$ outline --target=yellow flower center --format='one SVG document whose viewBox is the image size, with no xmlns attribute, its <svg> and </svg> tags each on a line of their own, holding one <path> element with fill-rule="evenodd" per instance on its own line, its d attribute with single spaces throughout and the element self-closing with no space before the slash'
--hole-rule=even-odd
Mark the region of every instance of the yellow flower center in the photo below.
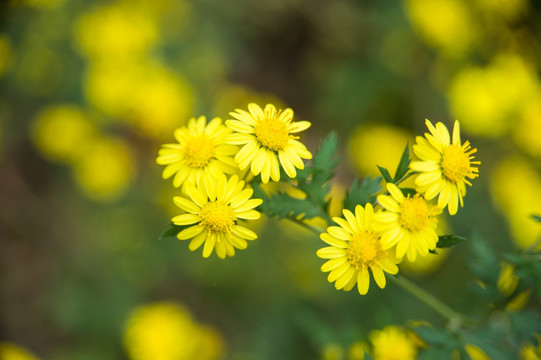
<svg viewBox="0 0 541 360">
<path fill-rule="evenodd" d="M 350 264 L 354 266 L 357 270 L 363 267 L 367 267 L 370 262 L 374 260 L 381 249 L 379 243 L 379 237 L 374 233 L 366 231 L 364 231 L 355 234 L 350 241 L 349 247 L 347 249 L 347 257 Z"/>
<path fill-rule="evenodd" d="M 221 201 L 214 202 L 210 202 L 204 205 L 199 215 L 201 220 L 200 224 L 210 230 L 223 233 L 229 231 L 231 226 L 235 224 L 236 218 L 233 209 L 229 205 L 224 203 Z"/>
<path fill-rule="evenodd" d="M 213 141 L 204 134 L 203 134 L 193 137 L 187 141 L 184 152 L 185 158 L 185 165 L 196 168 L 201 168 L 206 166 L 215 153 L 215 149 Z"/>
<path fill-rule="evenodd" d="M 260 143 L 264 146 L 274 151 L 278 151 L 283 149 L 288 142 L 290 137 L 286 127 L 286 124 L 276 118 L 266 118 L 262 120 L 259 120 L 255 126 L 255 134 Z"/>
<path fill-rule="evenodd" d="M 470 160 L 468 155 L 461 146 L 455 145 L 450 145 L 445 149 L 443 153 L 441 167 L 445 178 L 450 181 L 456 183 L 464 180 L 465 176 L 470 173 Z"/>
<path fill-rule="evenodd" d="M 428 225 L 429 219 L 429 210 L 426 201 L 417 194 L 413 197 L 406 197 L 400 206 L 400 220 L 402 227 L 403 227 L 411 232 L 416 232 L 423 229 Z"/>
</svg>

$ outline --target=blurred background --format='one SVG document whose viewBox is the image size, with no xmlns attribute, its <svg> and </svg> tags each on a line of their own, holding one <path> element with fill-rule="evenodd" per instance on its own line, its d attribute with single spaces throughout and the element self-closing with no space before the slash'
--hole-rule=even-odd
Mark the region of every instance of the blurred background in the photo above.
<svg viewBox="0 0 541 360">
<path fill-rule="evenodd" d="M 161 143 L 174 142 L 172 131 L 193 116 L 228 118 L 228 112 L 253 102 L 294 108 L 296 120 L 310 120 L 313 126 L 300 137 L 313 153 L 324 135 L 335 129 L 340 138 L 340 163 L 333 185 L 333 212 L 341 210 L 341 199 L 355 177 L 377 176 L 376 164 L 395 169 L 404 146 L 426 131 L 424 118 L 451 126 L 455 118 L 461 121 L 463 137 L 477 147 L 481 170 L 457 216 L 444 220 L 441 232 L 467 236 L 471 241 L 400 269 L 417 283 L 467 314 L 487 307 L 472 290 L 476 281 L 466 265 L 474 260 L 475 238 L 497 253 L 527 248 L 541 235 L 541 225 L 528 218 L 532 213 L 541 214 L 541 3 L 536 0 L 420 0 L 394 1 L 314 0 L 230 1 L 134 0 L 14 0 L 0 2 L 0 341 L 41 359 L 283 359 L 342 358 L 354 342 L 367 341 L 370 331 L 391 324 L 426 321 L 441 327 L 445 320 L 391 283 L 382 291 L 372 284 L 368 296 L 336 291 L 319 269 L 323 262 L 314 255 L 323 242 L 297 225 L 265 219 L 257 224 L 259 239 L 229 260 L 205 259 L 174 238 L 157 240 L 177 212 L 171 198 L 177 193 L 154 162 Z"/>
</svg>

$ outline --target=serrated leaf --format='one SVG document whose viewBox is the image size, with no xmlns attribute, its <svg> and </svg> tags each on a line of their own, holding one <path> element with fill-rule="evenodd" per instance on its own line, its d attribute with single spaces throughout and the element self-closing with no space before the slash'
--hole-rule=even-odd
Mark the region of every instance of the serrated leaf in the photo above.
<svg viewBox="0 0 541 360">
<path fill-rule="evenodd" d="M 171 237 L 176 237 L 177 234 L 185 228 L 186 228 L 186 226 L 176 225 L 171 223 L 169 228 L 162 232 L 159 237 L 158 239 L 161 240 Z"/>
<path fill-rule="evenodd" d="M 392 183 L 394 182 L 393 179 L 390 174 L 388 170 L 384 167 L 377 165 L 378 168 L 383 177 L 387 183 Z"/>
<path fill-rule="evenodd" d="M 281 219 L 284 218 L 295 218 L 299 219 L 312 218 L 317 216 L 321 216 L 321 209 L 315 207 L 311 201 L 304 199 L 293 198 L 285 193 L 273 193 L 270 197 L 262 190 L 258 184 L 253 184 L 254 196 L 263 200 L 263 202 L 259 207 L 262 211 L 270 217 L 272 216 L 276 216 Z"/>
<path fill-rule="evenodd" d="M 372 203 L 375 202 L 376 195 L 381 191 L 381 183 L 382 177 L 379 176 L 374 178 L 366 177 L 363 181 L 359 186 L 359 180 L 355 179 L 350 188 L 346 194 L 344 202 L 344 208 L 354 211 L 355 205 L 360 205 L 365 206 L 368 202 Z"/>
<path fill-rule="evenodd" d="M 439 239 L 437 244 L 437 248 L 447 248 L 455 246 L 455 245 L 464 241 L 467 240 L 466 238 L 454 235 L 450 234 L 452 235 L 443 235 L 439 236 Z"/>
<path fill-rule="evenodd" d="M 409 144 L 406 144 L 406 146 L 403 152 L 395 173 L 394 180 L 395 183 L 399 181 L 407 172 L 409 168 L 410 160 L 411 162 L 409 151 Z"/>
<path fill-rule="evenodd" d="M 536 221 L 541 223 L 541 215 L 532 214 L 531 217 L 533 219 Z"/>
</svg>

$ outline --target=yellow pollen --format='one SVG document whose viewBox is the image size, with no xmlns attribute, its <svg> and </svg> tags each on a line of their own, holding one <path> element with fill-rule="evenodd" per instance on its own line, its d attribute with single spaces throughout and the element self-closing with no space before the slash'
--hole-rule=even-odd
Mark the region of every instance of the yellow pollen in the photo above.
<svg viewBox="0 0 541 360">
<path fill-rule="evenodd" d="M 413 197 L 406 197 L 400 206 L 400 221 L 402 226 L 411 232 L 415 232 L 424 229 L 428 225 L 429 221 L 429 210 L 426 201 L 417 194 Z"/>
<path fill-rule="evenodd" d="M 259 120 L 255 126 L 255 134 L 260 143 L 264 146 L 274 151 L 278 151 L 283 149 L 288 142 L 290 138 L 289 134 L 286 127 L 286 124 L 276 118 L 264 118 L 266 119 Z"/>
<path fill-rule="evenodd" d="M 197 168 L 201 168 L 206 166 L 215 153 L 215 149 L 213 141 L 204 134 L 202 134 L 197 136 L 193 137 L 187 141 L 184 151 L 185 158 L 184 160 L 186 165 L 192 167 Z"/>
<path fill-rule="evenodd" d="M 445 178 L 450 181 L 456 183 L 464 180 L 465 176 L 469 175 L 471 173 L 470 164 L 470 160 L 468 155 L 461 146 L 455 145 L 451 145 L 445 149 L 443 153 L 441 167 Z"/>
<path fill-rule="evenodd" d="M 222 233 L 230 231 L 230 227 L 235 224 L 236 218 L 234 212 L 230 206 L 220 201 L 210 202 L 204 205 L 199 215 L 201 220 L 200 224 L 209 230 Z"/>
<path fill-rule="evenodd" d="M 367 231 L 363 231 L 355 234 L 350 241 L 349 246 L 347 249 L 347 256 L 349 263 L 357 269 L 357 270 L 363 267 L 368 267 L 370 262 L 374 260 L 380 251 L 379 238 L 376 234 Z"/>
</svg>

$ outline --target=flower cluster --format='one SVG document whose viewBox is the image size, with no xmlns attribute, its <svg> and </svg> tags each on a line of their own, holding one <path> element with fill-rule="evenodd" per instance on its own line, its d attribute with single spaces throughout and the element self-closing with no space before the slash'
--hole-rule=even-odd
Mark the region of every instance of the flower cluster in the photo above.
<svg viewBox="0 0 541 360">
<path fill-rule="evenodd" d="M 261 199 L 252 198 L 254 190 L 249 187 L 248 180 L 260 175 L 261 181 L 266 184 L 271 180 L 277 182 L 281 179 L 280 168 L 291 178 L 295 178 L 297 174 L 296 169 L 304 169 L 303 159 L 309 159 L 313 156 L 299 140 L 296 134 L 310 127 L 310 122 L 304 121 L 294 122 L 292 109 L 278 110 L 271 104 L 267 104 L 263 109 L 255 103 L 249 103 L 248 111 L 237 109 L 229 114 L 235 119 L 226 120 L 224 124 L 220 118 L 215 118 L 208 122 L 204 116 L 190 119 L 187 126 L 175 130 L 174 136 L 177 142 L 163 145 L 159 152 L 156 162 L 165 166 L 162 175 L 164 179 L 173 178 L 173 186 L 181 189 L 181 196 L 174 197 L 174 202 L 184 212 L 172 219 L 173 224 L 182 228 L 176 237 L 181 240 L 190 240 L 189 249 L 194 251 L 203 245 L 203 256 L 208 258 L 215 249 L 219 258 L 235 255 L 235 249 L 245 249 L 248 241 L 255 240 L 258 235 L 240 223 L 246 220 L 257 220 L 261 214 L 255 209 L 262 203 Z M 248 177 L 248 168 L 253 176 Z"/>
<path fill-rule="evenodd" d="M 335 282 L 336 289 L 351 290 L 356 284 L 360 295 L 366 294 L 369 288 L 370 271 L 378 287 L 384 288 L 386 284 L 385 273 L 394 275 L 398 273 L 398 265 L 406 255 L 411 263 L 419 256 L 424 257 L 437 248 L 439 237 L 436 232 L 438 221 L 437 217 L 446 206 L 450 215 L 457 214 L 458 204 L 463 205 L 463 198 L 466 193 L 466 184 L 471 186 L 469 179 L 477 178 L 479 161 L 472 161 L 476 149 L 472 149 L 468 141 L 461 143 L 459 124 L 456 120 L 453 131 L 452 142 L 447 128 L 441 123 L 433 124 L 427 119 L 426 124 L 430 132 L 423 137 L 417 137 L 413 150 L 418 159 L 409 165 L 410 172 L 404 173 L 402 177 L 388 180 L 385 194 L 378 195 L 376 209 L 369 202 L 365 206 L 357 205 L 354 214 L 348 210 L 343 210 L 344 217 L 332 218 L 339 225 L 327 227 L 327 232 L 320 235 L 321 239 L 329 245 L 316 251 L 319 257 L 327 260 L 320 269 L 324 272 L 329 272 L 328 281 Z M 415 176 L 416 189 L 401 189 L 396 185 L 408 176 Z M 430 201 L 437 197 L 437 202 Z"/>
</svg>

